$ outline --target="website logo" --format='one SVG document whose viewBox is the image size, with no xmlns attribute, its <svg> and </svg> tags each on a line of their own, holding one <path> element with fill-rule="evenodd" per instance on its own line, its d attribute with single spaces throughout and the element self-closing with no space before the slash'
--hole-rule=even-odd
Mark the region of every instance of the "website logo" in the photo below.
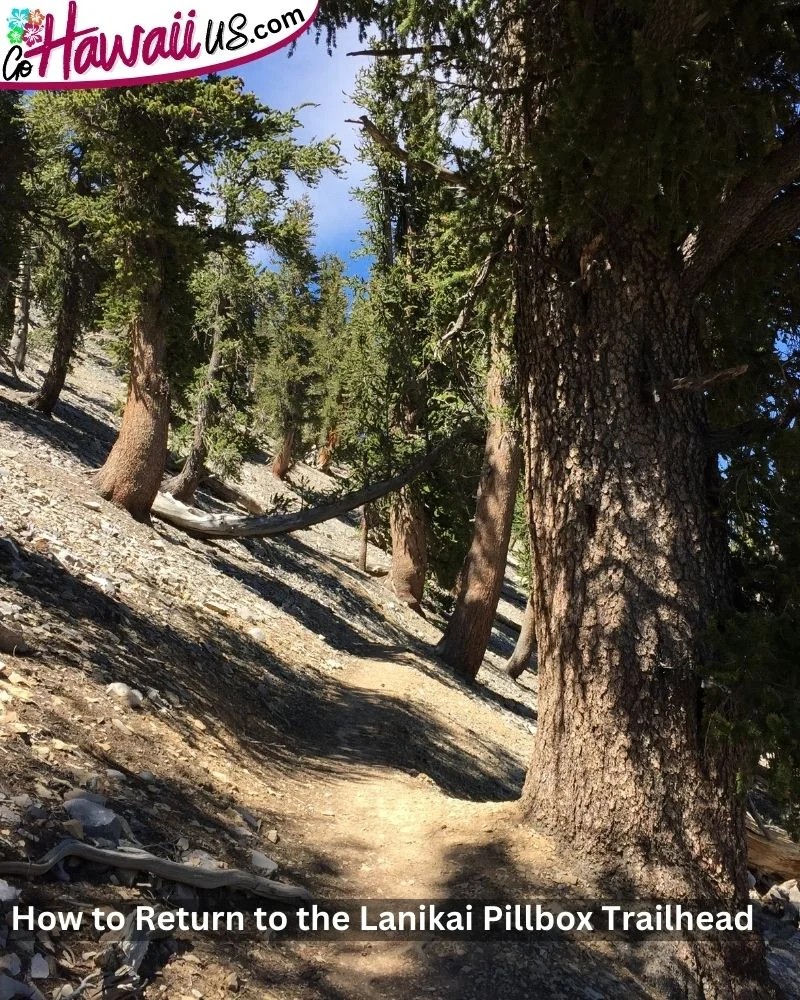
<svg viewBox="0 0 800 1000">
<path fill-rule="evenodd" d="M 0 89 L 57 89 L 124 86 L 173 80 L 228 69 L 261 57 L 292 42 L 310 26 L 318 10 L 318 0 L 212 0 L 191 0 L 183 6 L 173 0 L 144 0 L 125 6 L 102 0 L 47 0 L 47 7 L 7 7 L 5 31 L 0 20 Z"/>
</svg>

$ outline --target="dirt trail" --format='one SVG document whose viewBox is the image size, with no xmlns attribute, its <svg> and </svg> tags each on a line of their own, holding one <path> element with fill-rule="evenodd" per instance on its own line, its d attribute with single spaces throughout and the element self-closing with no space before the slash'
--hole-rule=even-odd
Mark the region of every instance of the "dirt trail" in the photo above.
<svg viewBox="0 0 800 1000">
<path fill-rule="evenodd" d="M 253 850 L 275 858 L 282 878 L 305 885 L 322 898 L 484 897 L 512 899 L 579 895 L 579 874 L 545 841 L 517 823 L 515 810 L 535 724 L 535 677 L 515 686 L 500 670 L 514 639 L 498 630 L 476 688 L 462 686 L 432 655 L 441 622 L 423 620 L 395 602 L 382 583 L 387 556 L 370 546 L 371 575 L 355 569 L 358 541 L 355 521 L 344 519 L 275 541 L 201 543 L 163 525 L 141 526 L 94 494 L 88 473 L 101 463 L 114 437 L 115 407 L 123 389 L 97 341 L 91 341 L 51 422 L 28 410 L 21 391 L 0 386 L 0 614 L 22 629 L 37 654 L 0 667 L 0 806 L 10 810 L 0 822 L 0 857 L 37 856 L 64 834 L 63 795 L 74 787 L 99 792 L 125 817 L 141 844 L 174 858 L 189 846 L 236 867 L 251 867 Z M 607 946 L 419 943 L 208 942 L 160 969 L 144 997 L 168 994 L 179 998 L 229 996 L 232 969 L 240 996 L 281 1000 L 370 1000 L 374 998 L 536 996 L 591 1000 L 644 996 Z M 257 498 L 292 488 L 274 482 L 264 462 L 246 466 L 242 485 Z M 13 822 L 13 796 L 29 795 L 42 816 L 32 833 Z M 130 709 L 106 690 L 111 682 L 126 683 L 147 695 L 140 709 Z M 331 481 L 306 466 L 293 474 L 321 493 Z M 520 616 L 524 602 L 510 580 L 503 614 Z M 35 357 L 31 381 L 38 381 L 45 358 Z"/>
</svg>

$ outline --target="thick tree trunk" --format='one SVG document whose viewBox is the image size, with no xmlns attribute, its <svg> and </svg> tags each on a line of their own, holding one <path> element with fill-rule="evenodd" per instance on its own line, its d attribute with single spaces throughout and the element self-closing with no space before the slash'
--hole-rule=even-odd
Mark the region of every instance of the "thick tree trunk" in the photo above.
<svg viewBox="0 0 800 1000">
<path fill-rule="evenodd" d="M 283 480 L 291 467 L 293 460 L 293 451 L 296 434 L 296 428 L 290 425 L 285 432 L 281 446 L 274 458 L 272 465 L 272 474 L 278 479 Z"/>
<path fill-rule="evenodd" d="M 535 614 L 532 601 L 529 599 L 527 603 L 520 633 L 514 651 L 505 666 L 505 673 L 516 681 L 530 665 L 536 646 L 535 623 Z"/>
<path fill-rule="evenodd" d="M 31 265 L 30 254 L 27 250 L 23 255 L 20 264 L 18 283 L 14 307 L 14 327 L 12 336 L 9 346 L 9 354 L 17 370 L 24 370 L 26 361 L 30 320 L 31 272 Z"/>
<path fill-rule="evenodd" d="M 387 582 L 399 600 L 415 611 L 420 612 L 427 570 L 426 514 L 423 506 L 412 494 L 408 488 L 404 488 L 397 495 L 390 511 L 390 528 L 392 551 L 392 564 Z"/>
<path fill-rule="evenodd" d="M 676 377 L 698 371 L 696 334 L 667 254 L 630 234 L 606 234 L 583 245 L 569 239 L 545 253 L 544 238 L 526 229 L 520 234 L 517 261 L 517 339 L 524 389 L 522 410 L 529 466 L 528 511 L 532 542 L 532 600 L 535 614 L 539 673 L 539 725 L 522 803 L 525 816 L 590 858 L 602 884 L 625 892 L 665 898 L 743 901 L 747 898 L 744 808 L 736 788 L 736 762 L 728 751 L 708 743 L 699 667 L 703 634 L 725 591 L 722 530 L 708 501 L 703 395 L 656 390 Z M 759 979 L 765 972 L 756 935 L 745 942 L 694 944 L 690 959 L 696 965 L 681 996 L 754 998 L 773 995 Z"/>
<path fill-rule="evenodd" d="M 218 399 L 214 392 L 215 386 L 219 380 L 222 365 L 221 330 L 219 324 L 214 329 L 211 353 L 203 386 L 201 387 L 196 409 L 192 445 L 181 472 L 166 483 L 162 492 L 171 493 L 174 498 L 186 504 L 191 503 L 197 486 L 207 473 L 205 466 L 208 451 L 206 441 L 206 435 L 218 409 Z"/>
<path fill-rule="evenodd" d="M 65 383 L 75 346 L 79 337 L 81 321 L 80 310 L 81 278 L 76 268 L 71 268 L 65 276 L 65 284 L 56 322 L 55 341 L 50 364 L 41 387 L 29 400 L 28 404 L 35 409 L 49 416 L 53 411 Z"/>
<path fill-rule="evenodd" d="M 459 576 L 456 588 L 456 603 L 443 636 L 436 648 L 437 654 L 459 674 L 470 681 L 474 680 L 483 661 L 495 618 L 505 572 L 521 463 L 521 450 L 511 407 L 514 394 L 503 383 L 509 376 L 509 367 L 505 353 L 495 347 L 487 382 L 487 408 L 490 415 L 481 477 L 478 492 L 472 542 Z"/>
<path fill-rule="evenodd" d="M 164 366 L 166 340 L 162 320 L 161 298 L 162 290 L 160 286 L 143 301 L 140 313 L 131 326 L 132 343 L 131 372 L 127 399 L 119 435 L 104 465 L 96 474 L 96 487 L 103 497 L 124 508 L 137 520 L 148 521 L 152 504 L 159 490 L 166 460 L 169 419 L 169 388 Z"/>
</svg>

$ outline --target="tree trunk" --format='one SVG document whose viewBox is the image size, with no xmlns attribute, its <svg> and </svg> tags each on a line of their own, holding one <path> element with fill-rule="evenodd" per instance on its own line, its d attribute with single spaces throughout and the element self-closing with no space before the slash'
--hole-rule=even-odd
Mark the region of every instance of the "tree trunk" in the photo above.
<svg viewBox="0 0 800 1000">
<path fill-rule="evenodd" d="M 291 424 L 284 434 L 282 444 L 273 461 L 272 466 L 272 474 L 280 480 L 284 479 L 292 465 L 292 457 L 296 433 L 296 428 Z"/>
<path fill-rule="evenodd" d="M 390 511 L 390 530 L 392 550 L 392 564 L 387 582 L 400 602 L 418 612 L 420 612 L 427 570 L 426 514 L 423 505 L 414 498 L 408 488 L 404 488 L 396 497 Z"/>
<path fill-rule="evenodd" d="M 514 651 L 505 666 L 505 673 L 516 681 L 530 665 L 536 647 L 535 626 L 535 614 L 532 602 L 530 598 L 526 605 L 522 626 Z"/>
<path fill-rule="evenodd" d="M 81 323 L 80 310 L 81 278 L 76 266 L 68 269 L 64 278 L 65 283 L 56 322 L 55 340 L 50 364 L 41 387 L 27 402 L 31 407 L 49 416 L 57 403 L 64 385 L 73 353 L 80 331 Z"/>
<path fill-rule="evenodd" d="M 218 399 L 214 391 L 215 385 L 221 375 L 222 357 L 221 344 L 222 340 L 220 324 L 216 324 L 213 335 L 212 349 L 203 386 L 201 387 L 196 409 L 192 445 L 181 472 L 166 483 L 162 492 L 171 493 L 174 498 L 186 504 L 191 503 L 197 486 L 207 473 L 205 466 L 208 451 L 206 441 L 206 435 L 218 409 Z"/>
<path fill-rule="evenodd" d="M 31 268 L 30 253 L 26 250 L 21 259 L 20 266 L 17 292 L 15 297 L 14 312 L 14 328 L 9 347 L 9 354 L 17 370 L 24 370 L 26 361 L 28 338 L 30 322 Z"/>
<path fill-rule="evenodd" d="M 705 418 L 702 394 L 656 391 L 677 376 L 699 371 L 696 331 L 668 254 L 639 235 L 613 231 L 591 241 L 591 265 L 585 264 L 589 235 L 547 247 L 540 232 L 521 230 L 515 263 L 518 301 L 517 340 L 523 386 L 523 421 L 529 467 L 527 499 L 532 549 L 532 594 L 539 664 L 539 724 L 522 802 L 524 816 L 591 859 L 600 883 L 629 895 L 738 902 L 747 900 L 744 806 L 736 788 L 737 763 L 731 750 L 708 742 L 701 681 L 702 637 L 725 593 L 723 528 L 709 503 L 706 486 L 711 467 L 704 442 Z M 773 995 L 764 983 L 763 945 L 753 938 L 692 944 L 689 960 L 696 965 L 679 996 L 754 998 Z"/>
<path fill-rule="evenodd" d="M 96 474 L 96 486 L 102 496 L 128 511 L 137 520 L 148 522 L 151 506 L 160 488 L 166 459 L 169 421 L 169 388 L 164 366 L 166 340 L 162 320 L 161 296 L 163 290 L 161 285 L 144 299 L 140 312 L 131 326 L 132 348 L 130 382 L 122 423 L 118 437 L 104 465 Z"/>
<path fill-rule="evenodd" d="M 367 573 L 368 546 L 369 530 L 369 505 L 364 505 L 361 511 L 360 549 L 358 566 L 361 572 Z"/>
<path fill-rule="evenodd" d="M 483 661 L 495 618 L 505 572 L 522 456 L 510 405 L 515 395 L 503 385 L 509 368 L 507 355 L 495 346 L 487 382 L 487 406 L 489 417 L 482 472 L 478 491 L 472 543 L 461 570 L 456 588 L 456 603 L 443 636 L 436 648 L 437 654 L 459 674 L 470 681 L 474 680 Z"/>
</svg>

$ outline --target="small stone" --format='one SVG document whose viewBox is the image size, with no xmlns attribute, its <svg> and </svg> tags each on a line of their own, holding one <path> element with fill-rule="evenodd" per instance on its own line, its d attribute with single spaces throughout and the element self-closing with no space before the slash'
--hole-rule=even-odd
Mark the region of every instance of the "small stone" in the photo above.
<svg viewBox="0 0 800 1000">
<path fill-rule="evenodd" d="M 230 992 L 237 993 L 240 988 L 240 982 L 238 977 L 235 973 L 231 973 L 226 979 L 224 985 L 226 990 Z"/>
<path fill-rule="evenodd" d="M 137 776 L 146 784 L 152 784 L 156 783 L 156 779 L 154 775 L 150 770 L 144 770 L 139 772 Z"/>
<path fill-rule="evenodd" d="M 144 701 L 144 697 L 141 692 L 121 682 L 115 682 L 108 685 L 106 689 L 107 693 L 127 703 L 129 707 L 136 709 L 140 708 Z"/>
<path fill-rule="evenodd" d="M 251 862 L 254 867 L 267 874 L 271 874 L 277 871 L 279 866 L 275 861 L 269 858 L 261 852 L 253 851 L 251 857 Z"/>
<path fill-rule="evenodd" d="M 19 976 L 22 970 L 21 962 L 18 956 L 14 954 L 5 954 L 0 957 L 0 971 L 5 972 L 14 977 Z"/>
<path fill-rule="evenodd" d="M 83 825 L 78 819 L 65 821 L 62 825 L 65 831 L 74 838 L 83 841 L 85 833 Z"/>
<path fill-rule="evenodd" d="M 277 844 L 280 838 L 277 830 L 273 829 L 267 832 L 267 838 L 270 843 Z"/>
<path fill-rule="evenodd" d="M 47 979 L 50 975 L 50 971 L 48 963 L 45 957 L 36 952 L 31 962 L 30 973 L 31 979 Z"/>
</svg>

